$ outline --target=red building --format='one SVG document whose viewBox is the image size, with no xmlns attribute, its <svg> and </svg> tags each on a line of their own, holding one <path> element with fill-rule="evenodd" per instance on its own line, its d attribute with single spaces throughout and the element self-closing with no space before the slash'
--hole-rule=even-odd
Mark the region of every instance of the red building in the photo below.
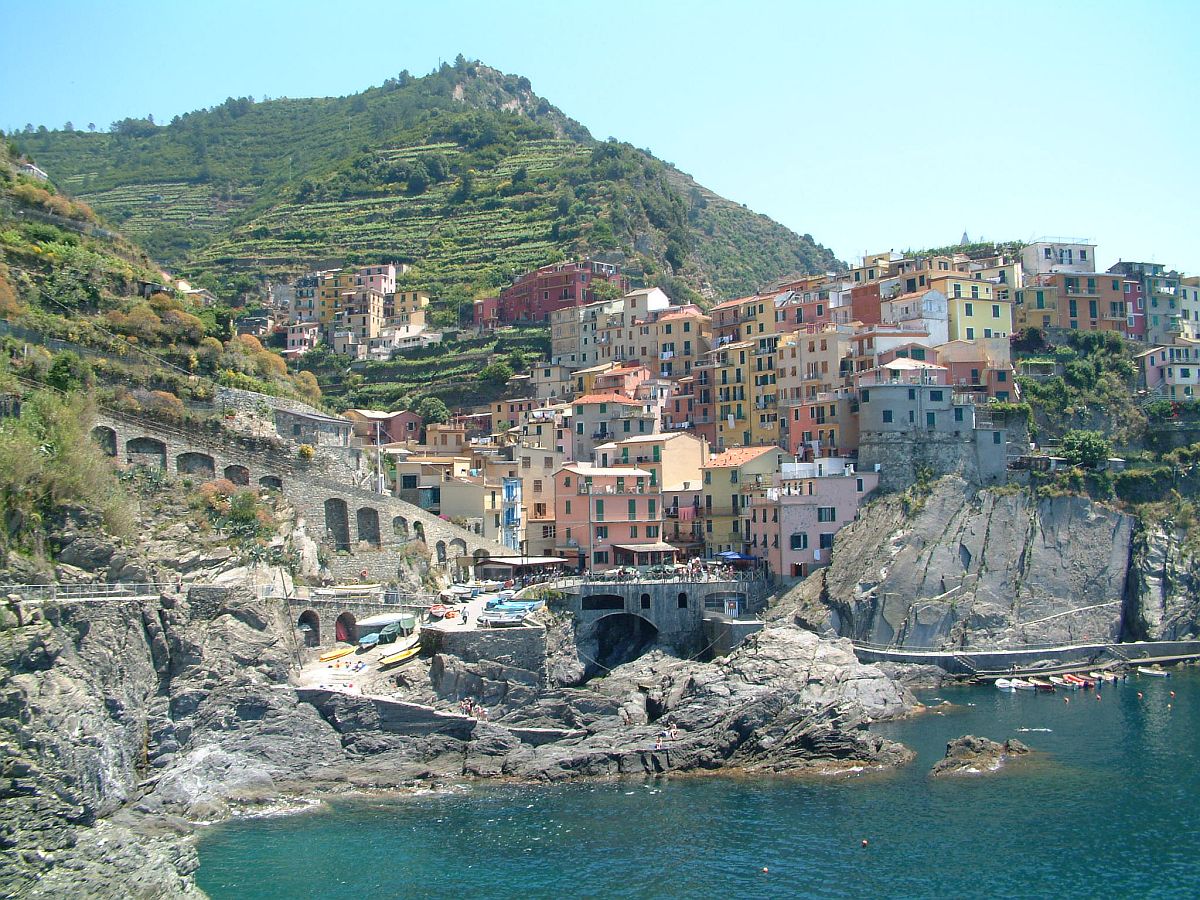
<svg viewBox="0 0 1200 900">
<path fill-rule="evenodd" d="M 493 329 L 498 326 L 500 297 L 488 297 L 474 301 L 473 323 L 476 328 L 487 329 Z"/>
<path fill-rule="evenodd" d="M 852 319 L 865 324 L 879 324 L 881 320 L 881 297 L 880 286 L 878 281 L 866 284 L 852 286 L 851 293 Z"/>
<path fill-rule="evenodd" d="M 502 324 L 548 322 L 551 312 L 565 308 L 583 305 L 598 300 L 594 293 L 594 286 L 597 282 L 614 284 L 623 295 L 629 291 L 628 279 L 623 276 L 617 266 L 590 260 L 567 262 L 543 267 L 521 276 L 500 294 L 498 318 Z"/>
</svg>

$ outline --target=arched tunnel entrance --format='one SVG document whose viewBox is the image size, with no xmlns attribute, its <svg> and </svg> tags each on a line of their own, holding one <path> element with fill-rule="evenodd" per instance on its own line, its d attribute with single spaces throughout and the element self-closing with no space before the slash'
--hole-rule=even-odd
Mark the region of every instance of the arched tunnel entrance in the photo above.
<svg viewBox="0 0 1200 900">
<path fill-rule="evenodd" d="M 593 625 L 596 648 L 594 663 L 588 665 L 587 678 L 639 658 L 654 646 L 658 639 L 658 629 L 647 619 L 631 613 L 618 613 L 601 618 Z"/>
</svg>

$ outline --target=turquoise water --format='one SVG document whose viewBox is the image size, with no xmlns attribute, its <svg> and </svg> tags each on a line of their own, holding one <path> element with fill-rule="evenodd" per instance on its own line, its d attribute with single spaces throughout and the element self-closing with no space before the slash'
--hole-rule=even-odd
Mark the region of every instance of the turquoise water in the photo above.
<svg viewBox="0 0 1200 900">
<path fill-rule="evenodd" d="M 234 822 L 211 829 L 201 842 L 198 882 L 213 898 L 323 897 L 733 897 L 1200 897 L 1200 827 L 1196 820 L 1200 790 L 1200 673 L 1190 670 L 1170 679 L 1136 678 L 1104 689 L 1098 702 L 1090 691 L 1054 696 L 1004 693 L 985 687 L 949 687 L 921 699 L 948 698 L 954 709 L 877 728 L 918 751 L 918 761 L 901 771 L 833 780 L 682 778 L 551 787 L 484 785 L 461 792 L 405 799 L 340 801 L 303 815 Z M 950 739 L 965 733 L 1022 740 L 1040 753 L 988 778 L 933 780 L 926 776 Z"/>
</svg>

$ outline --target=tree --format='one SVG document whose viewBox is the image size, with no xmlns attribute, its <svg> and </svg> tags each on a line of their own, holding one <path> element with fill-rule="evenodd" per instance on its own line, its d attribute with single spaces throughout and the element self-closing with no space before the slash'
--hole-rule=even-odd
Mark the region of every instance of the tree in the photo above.
<svg viewBox="0 0 1200 900">
<path fill-rule="evenodd" d="M 1112 452 L 1111 444 L 1100 432 L 1083 430 L 1071 430 L 1064 434 L 1061 442 L 1062 454 L 1072 464 L 1086 468 L 1095 468 L 1101 465 L 1108 459 Z"/>
<path fill-rule="evenodd" d="M 494 362 L 480 371 L 477 378 L 482 382 L 501 386 L 507 383 L 513 376 L 513 370 L 506 362 Z"/>
<path fill-rule="evenodd" d="M 443 423 L 448 421 L 450 415 L 448 407 L 439 397 L 428 396 L 421 399 L 414 410 L 422 419 L 425 424 Z"/>
<path fill-rule="evenodd" d="M 96 132 L 96 126 L 94 122 L 89 122 L 87 126 L 89 132 Z"/>
<path fill-rule="evenodd" d="M 64 351 L 56 355 L 46 377 L 46 383 L 60 391 L 67 392 L 87 388 L 92 382 L 92 371 L 89 364 L 72 351 Z"/>
<path fill-rule="evenodd" d="M 64 125 L 63 130 L 67 132 L 74 132 L 75 128 L 72 122 L 68 120 Z"/>
</svg>

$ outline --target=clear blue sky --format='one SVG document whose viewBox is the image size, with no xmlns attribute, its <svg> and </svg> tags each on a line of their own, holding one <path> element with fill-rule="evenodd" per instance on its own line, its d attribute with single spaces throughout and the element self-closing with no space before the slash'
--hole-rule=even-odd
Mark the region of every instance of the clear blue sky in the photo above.
<svg viewBox="0 0 1200 900">
<path fill-rule="evenodd" d="M 309 96 L 349 94 L 406 69 L 421 75 L 460 54 L 531 79 L 534 89 L 602 138 L 612 136 L 649 149 L 713 189 L 826 244 L 847 261 L 865 252 L 955 242 L 965 229 L 973 239 L 1077 235 L 1098 242 L 1102 265 L 1121 257 L 1158 260 L 1191 273 L 1200 272 L 1195 222 L 1200 214 L 1200 28 L 1200 4 L 1193 0 L 1010 2 L 711 2 L 707 0 L 610 2 L 319 2 L 49 0 L 33 5 L 1 0 L 9 25 L 0 32 L 0 127 L 85 125 L 152 113 L 158 121 L 235 96 Z"/>
</svg>

